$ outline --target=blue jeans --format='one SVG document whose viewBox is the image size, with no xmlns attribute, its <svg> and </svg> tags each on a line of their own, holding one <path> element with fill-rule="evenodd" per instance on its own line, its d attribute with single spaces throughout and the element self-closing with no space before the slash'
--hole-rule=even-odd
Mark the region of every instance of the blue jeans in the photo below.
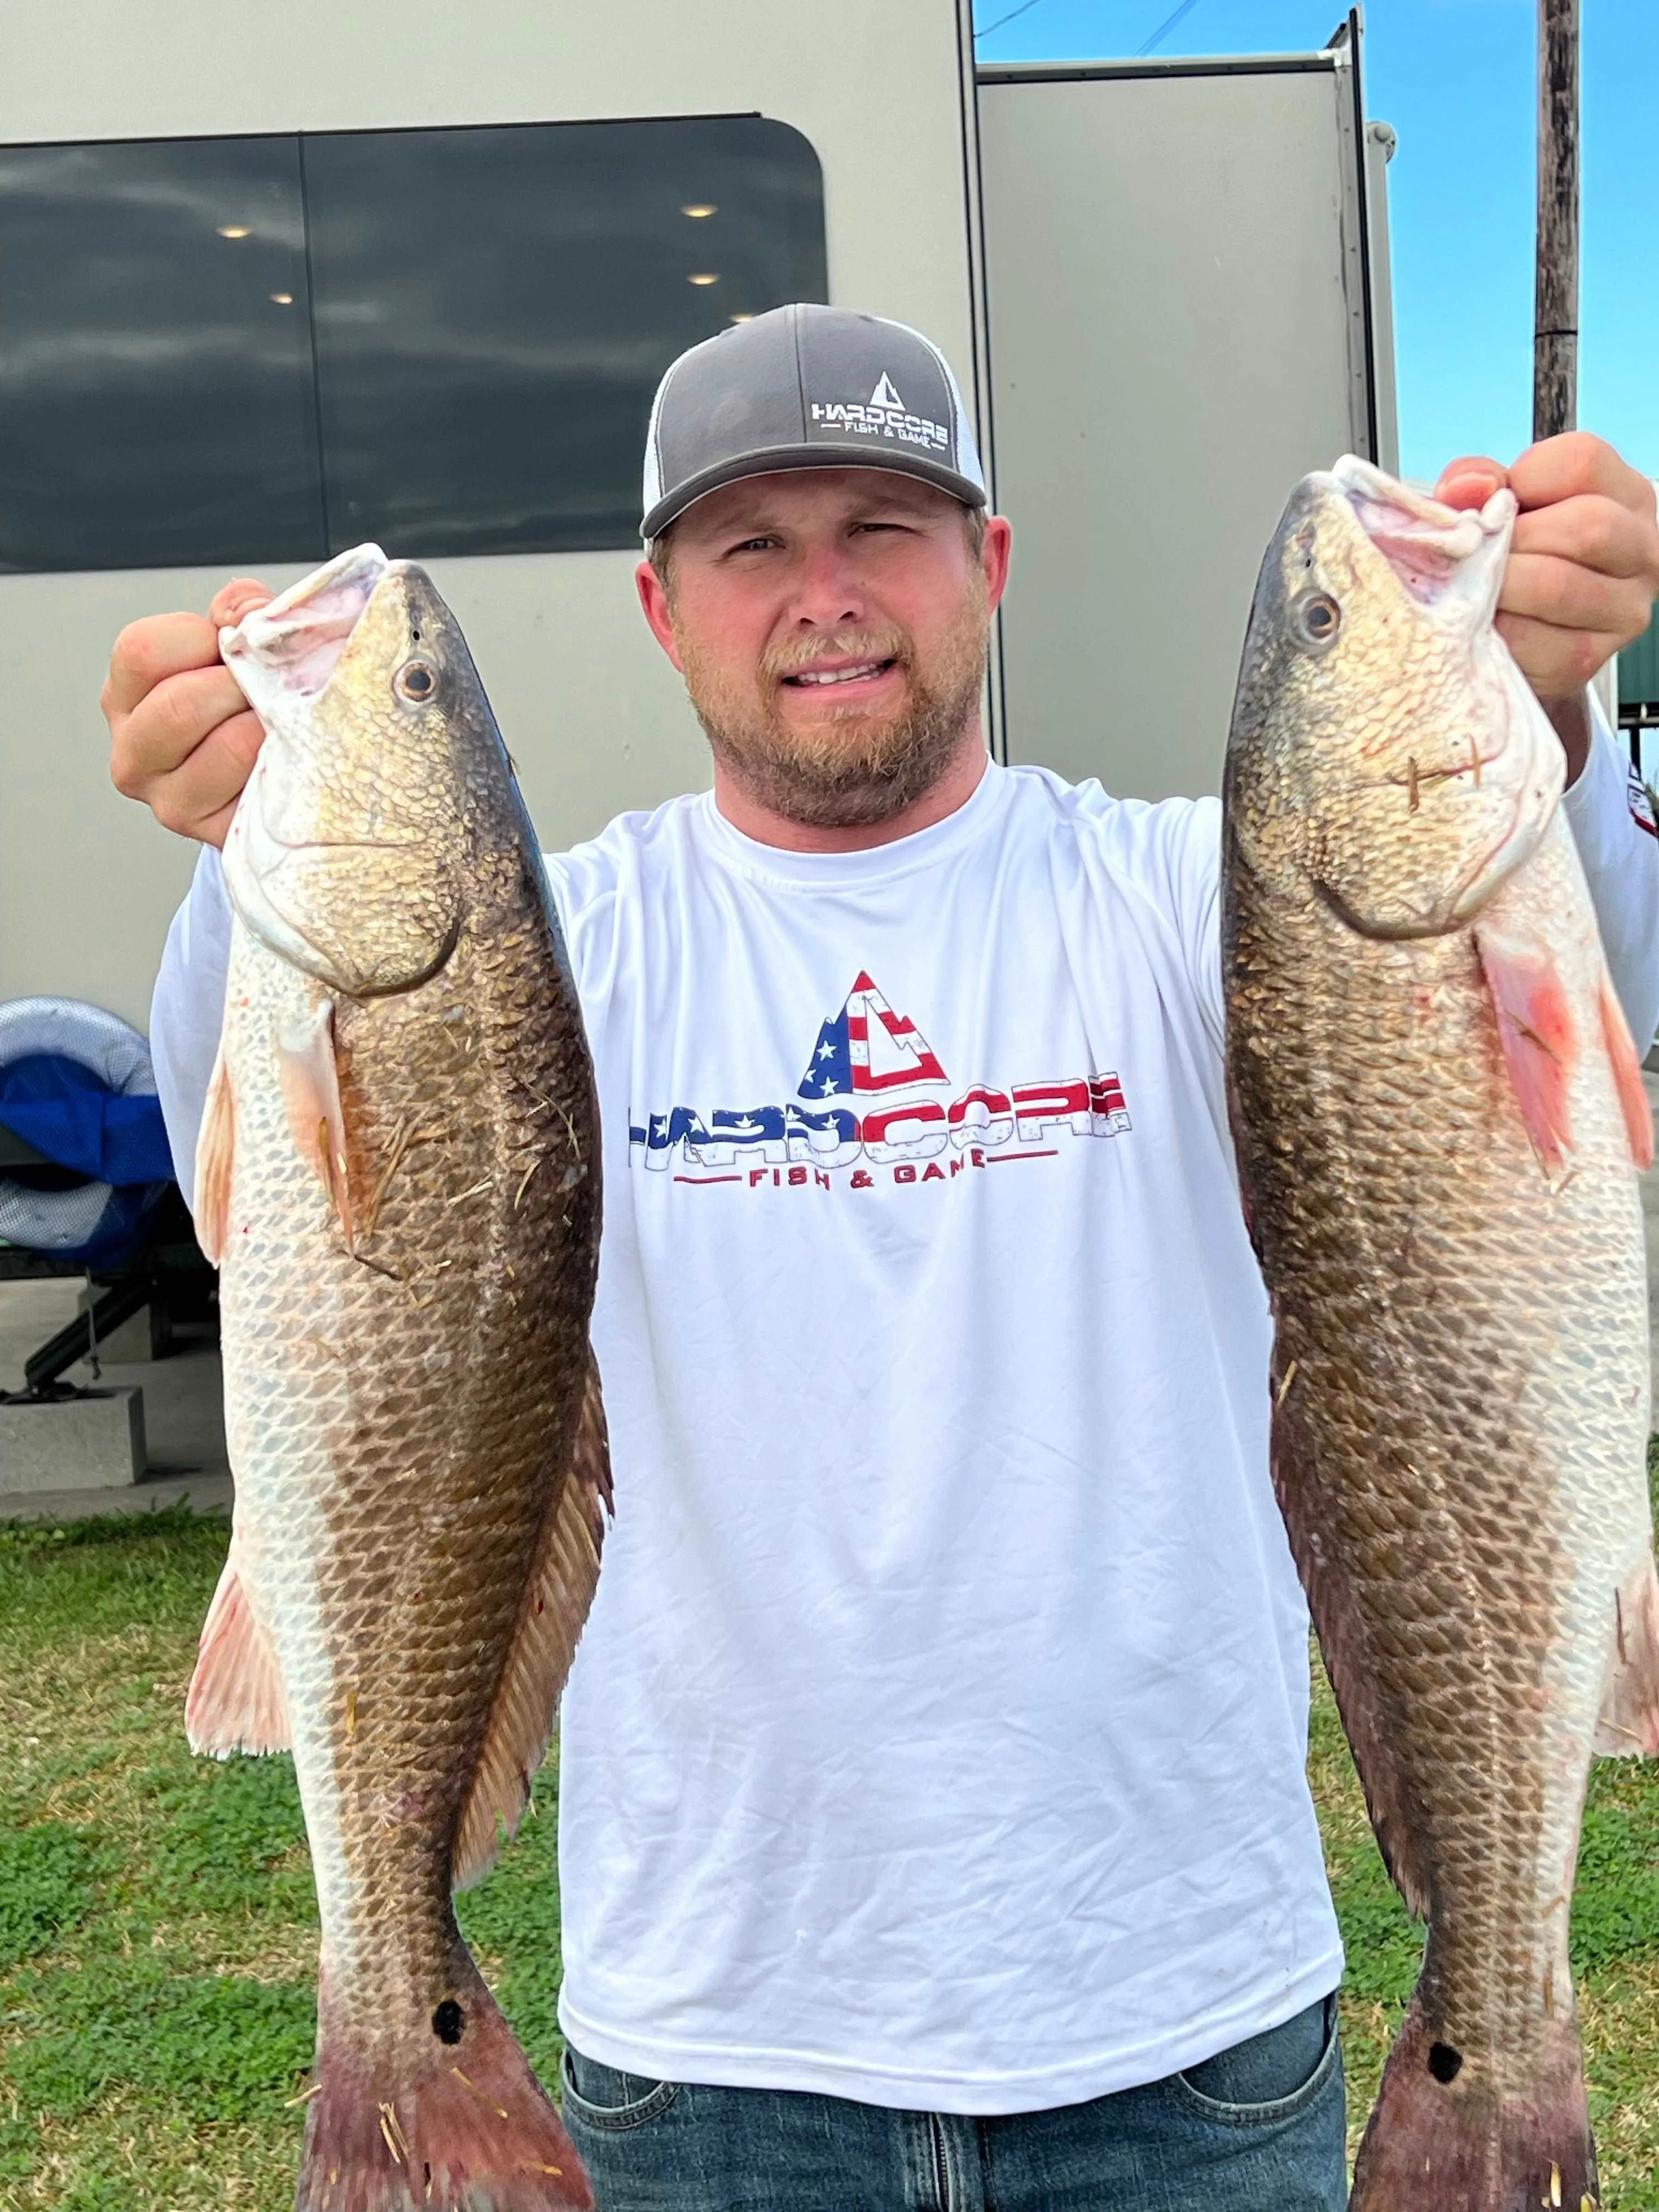
<svg viewBox="0 0 1659 2212">
<path fill-rule="evenodd" d="M 981 2118 L 895 2110 L 820 2094 L 644 2080 L 568 2051 L 563 2071 L 563 2118 L 592 2177 L 599 2212 L 1343 2212 L 1346 2203 L 1344 2087 L 1333 1996 L 1280 2026 L 1164 2080 L 1077 2105 L 1026 2114 Z"/>
</svg>

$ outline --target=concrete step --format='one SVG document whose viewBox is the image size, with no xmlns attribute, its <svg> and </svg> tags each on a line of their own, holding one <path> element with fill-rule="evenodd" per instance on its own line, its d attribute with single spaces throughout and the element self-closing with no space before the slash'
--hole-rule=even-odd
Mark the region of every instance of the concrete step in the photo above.
<svg viewBox="0 0 1659 2212">
<path fill-rule="evenodd" d="M 85 1489 L 108 1501 L 108 1493 L 132 1486 L 148 1468 L 142 1388 L 94 1389 L 72 1397 L 0 1403 L 0 1500 Z"/>
</svg>

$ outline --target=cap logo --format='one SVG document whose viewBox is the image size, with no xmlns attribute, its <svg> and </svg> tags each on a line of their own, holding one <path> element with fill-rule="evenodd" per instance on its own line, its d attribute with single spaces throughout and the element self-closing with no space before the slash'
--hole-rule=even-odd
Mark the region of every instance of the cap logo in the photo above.
<svg viewBox="0 0 1659 2212">
<path fill-rule="evenodd" d="M 831 434 L 876 437 L 951 457 L 951 437 L 948 427 L 908 411 L 889 374 L 884 371 L 866 403 L 814 402 L 810 410 L 813 424 Z"/>
</svg>

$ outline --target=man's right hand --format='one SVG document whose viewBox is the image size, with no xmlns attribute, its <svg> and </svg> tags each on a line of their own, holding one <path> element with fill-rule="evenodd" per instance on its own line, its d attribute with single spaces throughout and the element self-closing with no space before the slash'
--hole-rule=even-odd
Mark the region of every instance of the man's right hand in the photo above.
<svg viewBox="0 0 1659 2212">
<path fill-rule="evenodd" d="M 237 579 L 222 587 L 204 617 L 179 612 L 143 618 L 127 626 L 116 639 L 100 703 L 112 734 L 111 774 L 118 791 L 148 805 L 163 826 L 182 836 L 221 847 L 264 738 L 263 728 L 220 656 L 218 632 L 271 599 L 270 590 L 254 580 Z"/>
</svg>

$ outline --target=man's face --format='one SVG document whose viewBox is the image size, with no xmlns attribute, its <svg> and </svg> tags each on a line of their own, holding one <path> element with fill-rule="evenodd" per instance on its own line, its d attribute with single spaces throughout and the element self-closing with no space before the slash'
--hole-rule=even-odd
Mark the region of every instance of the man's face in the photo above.
<svg viewBox="0 0 1659 2212">
<path fill-rule="evenodd" d="M 991 520 L 982 555 L 969 544 L 963 506 L 945 493 L 888 471 L 840 468 L 779 472 L 725 487 L 695 503 L 673 526 L 668 590 L 645 568 L 640 583 L 647 617 L 681 672 L 719 763 L 754 801 L 788 820 L 816 827 L 854 827 L 887 821 L 933 787 L 976 726 L 990 617 L 1006 573 L 1006 525 Z"/>
</svg>

